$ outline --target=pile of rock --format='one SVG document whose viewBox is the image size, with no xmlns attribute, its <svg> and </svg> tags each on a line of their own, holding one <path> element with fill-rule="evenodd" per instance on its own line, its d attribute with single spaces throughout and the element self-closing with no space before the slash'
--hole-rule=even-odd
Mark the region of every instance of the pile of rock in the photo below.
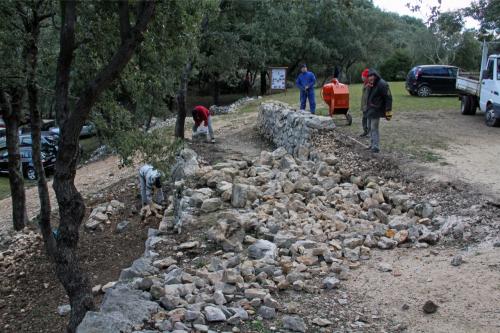
<svg viewBox="0 0 500 333">
<path fill-rule="evenodd" d="M 209 109 L 211 114 L 214 115 L 219 115 L 228 114 L 234 112 L 239 109 L 243 106 L 262 97 L 244 97 L 229 105 L 225 106 L 220 106 L 212 105 Z"/>
<path fill-rule="evenodd" d="M 313 151 L 309 154 L 314 160 L 295 158 L 282 147 L 272 152 L 263 151 L 255 161 L 230 160 L 211 166 L 200 166 L 193 151 L 184 151 L 177 160 L 187 169 L 176 179 L 174 204 L 168 209 L 159 230 L 151 230 L 146 245 L 145 255 L 123 271 L 117 284 L 107 292 L 100 312 L 87 314 L 78 332 L 111 331 L 110 326 L 127 332 L 144 329 L 144 321 L 151 332 L 165 331 L 188 332 L 195 330 L 208 333 L 210 325 L 230 325 L 236 332 L 243 322 L 251 318 L 267 320 L 280 319 L 281 327 L 289 331 L 304 332 L 311 326 L 330 326 L 329 320 L 318 318 L 306 322 L 290 304 L 282 304 L 276 295 L 282 291 L 316 293 L 342 287 L 342 281 L 349 278 L 351 270 L 356 268 L 376 250 L 388 250 L 398 247 L 426 247 L 435 243 L 445 235 L 468 231 L 458 217 L 441 216 L 440 202 L 419 202 L 404 190 L 402 185 L 374 177 L 359 177 L 344 169 L 334 154 L 327 155 Z M 159 255 L 163 247 L 174 239 L 166 234 L 176 218 L 191 224 L 190 231 L 204 226 L 195 223 L 200 212 L 205 216 L 214 216 L 215 224 L 208 230 L 206 239 L 178 244 L 167 258 Z M 208 262 L 186 260 L 184 253 L 194 249 L 206 249 L 209 242 L 217 246 L 215 252 L 210 253 Z"/>
<path fill-rule="evenodd" d="M 0 253 L 0 269 L 8 269 L 15 266 L 18 260 L 33 256 L 38 254 L 38 252 L 34 250 L 39 244 L 42 239 L 41 235 L 29 229 L 25 228 L 22 232 L 18 232 L 12 235 L 11 242 L 8 247 Z M 7 277 L 9 270 L 5 270 L 3 276 Z"/>
<path fill-rule="evenodd" d="M 175 117 L 171 117 L 164 119 L 153 117 L 155 118 L 152 118 L 150 126 L 148 130 L 149 133 L 158 129 L 172 126 L 175 124 L 176 120 L 176 118 Z"/>
<path fill-rule="evenodd" d="M 284 147 L 287 152 L 301 159 L 308 160 L 310 154 L 312 137 L 321 132 L 334 130 L 335 125 L 330 117 L 316 116 L 309 113 L 301 112 L 291 108 L 286 104 L 278 102 L 269 102 L 261 105 L 258 120 L 258 129 L 263 136 L 278 147 Z"/>
<path fill-rule="evenodd" d="M 94 230 L 98 229 L 103 230 L 105 224 L 111 224 L 110 217 L 115 214 L 116 214 L 125 208 L 125 204 L 117 200 L 112 200 L 108 203 L 105 203 L 94 208 L 91 213 L 88 219 L 84 225 L 86 229 L 90 230 Z"/>
</svg>

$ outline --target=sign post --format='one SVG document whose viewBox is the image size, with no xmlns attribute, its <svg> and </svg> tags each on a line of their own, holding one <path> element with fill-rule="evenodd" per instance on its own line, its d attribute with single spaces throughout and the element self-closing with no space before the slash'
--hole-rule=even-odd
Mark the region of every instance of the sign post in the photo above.
<svg viewBox="0 0 500 333">
<path fill-rule="evenodd" d="M 283 91 L 286 93 L 287 87 L 286 89 L 287 67 L 271 67 L 269 68 L 270 76 L 270 92 L 277 91 Z"/>
</svg>

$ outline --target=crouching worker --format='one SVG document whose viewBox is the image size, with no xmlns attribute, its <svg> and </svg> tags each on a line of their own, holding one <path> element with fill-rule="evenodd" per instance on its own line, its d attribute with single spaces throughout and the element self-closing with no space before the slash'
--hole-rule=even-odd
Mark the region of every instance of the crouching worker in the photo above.
<svg viewBox="0 0 500 333">
<path fill-rule="evenodd" d="M 144 218 L 148 217 L 153 214 L 157 217 L 161 218 L 163 216 L 158 212 L 164 208 L 160 205 L 163 203 L 164 199 L 161 183 L 161 173 L 148 164 L 146 164 L 140 168 L 139 173 L 139 177 L 141 193 L 142 207 L 141 212 L 141 216 Z"/>
<path fill-rule="evenodd" d="M 194 134 L 196 132 L 198 128 L 202 123 L 203 122 L 205 127 L 208 127 L 207 138 L 207 142 L 215 143 L 214 132 L 213 133 L 212 122 L 212 118 L 208 109 L 200 105 L 197 105 L 192 111 L 192 115 L 194 122 L 193 128 L 192 129 Z"/>
</svg>

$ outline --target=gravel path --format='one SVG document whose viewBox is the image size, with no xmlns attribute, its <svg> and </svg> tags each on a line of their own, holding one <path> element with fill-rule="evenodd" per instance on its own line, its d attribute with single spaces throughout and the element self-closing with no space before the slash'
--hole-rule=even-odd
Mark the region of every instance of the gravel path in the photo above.
<svg viewBox="0 0 500 333">
<path fill-rule="evenodd" d="M 75 180 L 75 185 L 84 196 L 95 193 L 133 174 L 134 169 L 129 167 L 123 168 L 119 168 L 119 159 L 115 156 L 111 156 L 102 160 L 92 163 L 83 166 L 77 170 L 77 174 Z M 12 203 L 10 197 L 0 201 L 0 240 L 5 233 L 12 230 Z M 37 187 L 32 187 L 26 190 L 26 201 L 28 218 L 34 218 L 39 212 L 39 203 Z M 55 194 L 52 188 L 52 181 L 48 182 L 52 208 L 54 210 L 57 206 Z M 87 176 L 92 175 L 92 177 Z"/>
</svg>

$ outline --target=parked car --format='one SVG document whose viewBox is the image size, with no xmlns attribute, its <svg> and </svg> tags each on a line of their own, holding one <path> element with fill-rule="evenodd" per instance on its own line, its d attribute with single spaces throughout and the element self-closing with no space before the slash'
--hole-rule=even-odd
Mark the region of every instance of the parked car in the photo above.
<svg viewBox="0 0 500 333">
<path fill-rule="evenodd" d="M 32 147 L 28 146 L 24 146 L 19 149 L 20 151 L 23 175 L 30 180 L 36 180 L 36 174 L 32 157 Z M 56 160 L 56 155 L 48 151 L 42 151 L 41 154 L 42 162 L 45 170 L 51 170 L 54 168 Z M 6 148 L 2 148 L 4 149 L 0 149 L 0 173 L 8 173 L 8 152 Z"/>
<path fill-rule="evenodd" d="M 406 88 L 409 93 L 414 96 L 427 97 L 433 94 L 457 94 L 456 85 L 456 80 L 458 69 L 457 67 L 444 65 L 422 65 L 412 68 L 408 73 L 406 81 Z"/>
<path fill-rule="evenodd" d="M 92 123 L 88 121 L 86 121 L 83 126 L 80 133 L 80 137 L 87 137 L 94 136 L 96 133 L 95 125 Z M 59 127 L 53 127 L 49 130 L 51 134 L 59 136 L 60 135 L 60 131 Z"/>
<path fill-rule="evenodd" d="M 47 132 L 41 132 L 41 149 L 45 151 L 52 151 L 55 155 L 57 152 L 57 148 L 58 148 L 57 144 L 58 138 L 54 136 Z M 19 134 L 19 146 L 32 146 L 32 142 L 31 133 Z M 0 149 L 6 148 L 6 138 L 2 137 L 0 140 Z"/>
</svg>

